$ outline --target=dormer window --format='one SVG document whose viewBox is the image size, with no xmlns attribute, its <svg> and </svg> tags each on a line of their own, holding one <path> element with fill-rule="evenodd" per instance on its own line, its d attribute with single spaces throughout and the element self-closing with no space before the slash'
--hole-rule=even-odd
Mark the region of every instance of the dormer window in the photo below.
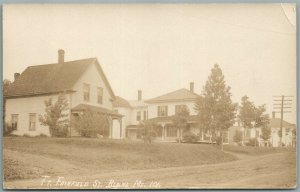
<svg viewBox="0 0 300 192">
<path fill-rule="evenodd" d="M 86 102 L 90 101 L 90 85 L 85 83 L 83 85 L 83 93 L 84 101 L 88 101 Z"/>
</svg>

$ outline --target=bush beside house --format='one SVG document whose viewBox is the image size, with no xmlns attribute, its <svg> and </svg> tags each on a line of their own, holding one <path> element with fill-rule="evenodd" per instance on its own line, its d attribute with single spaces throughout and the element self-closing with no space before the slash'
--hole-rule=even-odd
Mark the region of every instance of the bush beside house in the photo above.
<svg viewBox="0 0 300 192">
<path fill-rule="evenodd" d="M 99 136 L 104 137 L 108 137 L 109 133 L 109 120 L 107 115 L 102 114 L 94 112 L 87 110 L 82 113 L 78 114 L 78 115 L 73 117 L 71 122 L 71 126 L 75 127 L 74 128 L 81 136 L 86 137 L 95 138 Z"/>
<path fill-rule="evenodd" d="M 198 137 L 195 133 L 188 131 L 183 133 L 183 139 L 182 137 L 183 142 L 187 142 L 190 143 L 195 142 L 199 140 L 199 135 Z"/>
</svg>

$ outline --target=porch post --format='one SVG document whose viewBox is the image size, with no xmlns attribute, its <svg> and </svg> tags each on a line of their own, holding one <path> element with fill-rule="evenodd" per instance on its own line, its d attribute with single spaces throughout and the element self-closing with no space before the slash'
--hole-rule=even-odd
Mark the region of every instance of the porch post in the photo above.
<svg viewBox="0 0 300 192">
<path fill-rule="evenodd" d="M 120 128 L 120 138 L 122 138 L 122 131 L 123 133 L 122 126 L 122 120 L 123 119 L 119 118 Z"/>
<path fill-rule="evenodd" d="M 112 139 L 112 128 L 113 122 L 112 124 L 112 119 L 113 118 L 109 117 L 109 138 Z"/>
<path fill-rule="evenodd" d="M 165 140 L 165 124 L 162 124 L 162 140 Z"/>
</svg>

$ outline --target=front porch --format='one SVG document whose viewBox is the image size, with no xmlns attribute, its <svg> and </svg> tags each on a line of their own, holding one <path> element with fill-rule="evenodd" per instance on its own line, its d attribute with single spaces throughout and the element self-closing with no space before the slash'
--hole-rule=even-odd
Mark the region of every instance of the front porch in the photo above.
<svg viewBox="0 0 300 192">
<path fill-rule="evenodd" d="M 180 137 L 182 139 L 185 133 L 188 133 L 193 134 L 196 139 L 196 141 L 194 142 L 201 143 L 216 143 L 216 141 L 213 141 L 213 135 L 208 131 L 203 130 L 200 125 L 197 121 L 197 116 L 189 116 L 188 119 L 187 125 L 185 128 L 179 129 L 173 125 L 171 116 L 167 116 L 165 117 L 158 117 L 146 120 L 156 124 L 157 126 L 154 131 L 155 133 L 154 141 L 163 142 L 179 142 Z M 131 139 L 142 139 L 141 126 L 137 125 L 128 125 L 126 128 L 126 138 Z M 223 131 L 222 134 L 223 140 L 223 144 L 229 144 L 229 135 L 228 131 Z M 218 136 L 220 136 L 220 133 L 218 133 Z"/>
<path fill-rule="evenodd" d="M 179 129 L 170 124 L 161 125 L 158 129 L 157 136 L 156 134 L 155 140 L 160 141 L 166 141 L 178 142 L 181 136 L 181 139 L 183 139 L 185 133 L 189 132 L 195 135 L 197 138 L 196 142 L 203 143 L 214 143 L 216 142 L 212 140 L 212 135 L 204 130 L 200 128 L 199 124 L 195 124 L 191 123 L 187 125 L 187 127 L 181 130 L 181 134 Z M 225 131 L 222 133 L 223 137 L 223 144 L 228 144 L 228 131 Z"/>
<path fill-rule="evenodd" d="M 184 134 L 188 132 L 193 134 L 197 137 L 197 141 L 195 142 L 204 143 L 215 143 L 212 138 L 213 137 L 211 133 L 202 129 L 200 125 L 197 121 L 197 116 L 193 115 L 195 116 L 189 116 L 188 119 L 187 125 L 185 128 L 179 129 L 172 124 L 172 117 L 168 116 L 169 117 L 159 117 L 151 119 L 148 120 L 154 122 L 159 125 L 158 126 L 156 130 L 156 137 L 153 139 L 157 141 L 172 142 L 178 142 L 181 136 L 181 140 L 183 138 Z M 229 142 L 229 135 L 228 131 L 223 131 L 222 134 L 223 140 L 223 144 L 228 144 Z M 218 133 L 218 136 L 220 136 L 220 133 Z"/>
</svg>

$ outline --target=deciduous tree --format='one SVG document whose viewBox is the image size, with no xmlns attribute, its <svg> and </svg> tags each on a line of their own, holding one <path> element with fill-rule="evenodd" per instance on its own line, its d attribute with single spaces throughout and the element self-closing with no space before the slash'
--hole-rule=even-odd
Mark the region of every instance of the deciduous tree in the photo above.
<svg viewBox="0 0 300 192">
<path fill-rule="evenodd" d="M 157 130 L 159 127 L 155 122 L 149 121 L 141 121 L 139 125 L 139 126 L 144 143 L 146 143 L 151 144 L 154 137 L 156 136 Z"/>
<path fill-rule="evenodd" d="M 186 128 L 188 123 L 188 117 L 190 113 L 186 105 L 185 105 L 183 106 L 182 106 L 178 112 L 172 117 L 172 122 L 173 126 L 179 130 L 179 143 L 181 143 L 182 137 L 182 133 L 184 128 Z"/>
<path fill-rule="evenodd" d="M 271 128 L 267 126 L 265 126 L 261 128 L 262 132 L 261 137 L 264 141 L 268 141 L 270 139 L 271 133 Z"/>
<path fill-rule="evenodd" d="M 259 137 L 256 134 L 256 128 L 263 128 L 269 125 L 269 115 L 265 113 L 266 111 L 265 105 L 261 105 L 256 107 L 254 103 L 250 101 L 248 97 L 247 96 L 243 96 L 241 100 L 241 105 L 239 109 L 239 118 L 243 124 L 245 131 L 248 131 L 246 130 L 254 127 L 255 129 L 255 138 Z M 256 141 L 255 139 L 254 146 L 257 146 L 257 140 Z"/>
<path fill-rule="evenodd" d="M 254 124 L 256 116 L 256 108 L 253 102 L 249 101 L 249 97 L 247 97 L 246 95 L 241 98 L 241 104 L 239 108 L 239 114 L 238 116 L 241 122 L 242 122 L 245 129 L 252 128 Z"/>
<path fill-rule="evenodd" d="M 48 98 L 50 99 L 44 101 L 45 105 L 45 114 L 39 116 L 39 120 L 41 124 L 41 125 L 48 126 L 51 136 L 58 137 L 66 137 L 68 134 L 69 121 L 68 116 L 68 105 L 69 105 L 67 100 L 65 94 L 61 93 L 63 94 L 59 94 L 56 102 L 53 102 L 52 98 Z"/>
<path fill-rule="evenodd" d="M 6 79 L 4 79 L 3 82 L 3 97 L 4 95 L 3 100 L 3 120 L 4 130 L 5 134 L 7 132 L 9 132 L 9 133 L 13 130 L 9 130 L 7 129 L 11 129 L 10 126 L 7 125 L 7 123 L 5 123 L 5 119 L 6 105 L 6 98 L 5 96 L 7 95 L 10 85 L 11 87 L 12 82 L 10 80 Z"/>
</svg>

